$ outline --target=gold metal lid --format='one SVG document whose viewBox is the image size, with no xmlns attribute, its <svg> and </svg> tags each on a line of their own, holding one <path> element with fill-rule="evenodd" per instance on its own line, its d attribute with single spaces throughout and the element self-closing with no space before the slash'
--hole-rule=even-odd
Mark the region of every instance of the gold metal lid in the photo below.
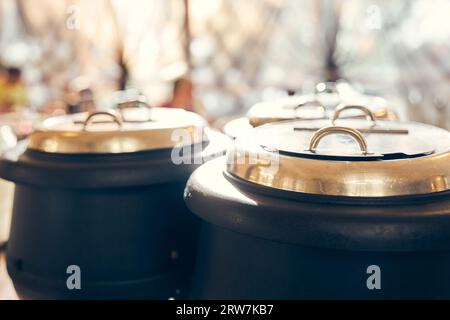
<svg viewBox="0 0 450 320">
<path fill-rule="evenodd" d="M 203 130 L 206 124 L 203 118 L 196 114 L 182 109 L 169 108 L 140 107 L 119 109 L 108 111 L 98 111 L 90 113 L 84 113 L 50 118 L 44 121 L 39 129 L 32 133 L 29 139 L 28 148 L 50 153 L 76 154 L 83 153 L 126 153 L 150 150 L 171 148 L 175 146 L 200 143 L 203 141 Z"/>
<path fill-rule="evenodd" d="M 247 116 L 251 125 L 256 126 L 279 121 L 299 119 L 307 120 L 328 118 L 332 116 L 336 107 L 341 104 L 350 105 L 362 105 L 367 106 L 377 119 L 396 120 L 397 118 L 396 114 L 387 107 L 387 102 L 381 97 L 365 95 L 349 89 L 345 90 L 340 90 L 336 84 L 333 90 L 325 89 L 329 88 L 330 84 L 321 83 L 316 87 L 320 88 L 314 94 L 302 95 L 298 95 L 287 97 L 273 101 L 263 102 L 256 104 L 248 111 Z M 355 115 L 350 113 L 348 117 L 354 117 Z"/>
<path fill-rule="evenodd" d="M 317 195 L 351 197 L 375 197 L 406 196 L 435 193 L 450 190 L 450 133 L 443 129 L 419 123 L 390 121 L 373 121 L 349 119 L 338 119 L 333 126 L 332 120 L 296 120 L 269 124 L 253 129 L 245 136 L 238 137 L 227 155 L 227 173 L 241 180 L 274 189 Z"/>
</svg>

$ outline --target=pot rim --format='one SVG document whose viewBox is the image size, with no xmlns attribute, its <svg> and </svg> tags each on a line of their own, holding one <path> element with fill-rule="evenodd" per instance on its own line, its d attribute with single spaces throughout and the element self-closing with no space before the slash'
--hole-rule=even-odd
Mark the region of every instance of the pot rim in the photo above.
<svg viewBox="0 0 450 320">
<path fill-rule="evenodd" d="M 450 192 L 426 201 L 412 204 L 400 203 L 395 205 L 354 203 L 325 203 L 295 199 L 279 198 L 255 192 L 242 188 L 241 184 L 233 184 L 223 173 L 225 157 L 221 157 L 205 164 L 192 174 L 186 186 L 185 201 L 192 212 L 207 222 L 236 232 L 274 241 L 306 246 L 357 251 L 384 251 L 389 252 L 426 251 L 437 251 L 450 250 Z"/>
</svg>

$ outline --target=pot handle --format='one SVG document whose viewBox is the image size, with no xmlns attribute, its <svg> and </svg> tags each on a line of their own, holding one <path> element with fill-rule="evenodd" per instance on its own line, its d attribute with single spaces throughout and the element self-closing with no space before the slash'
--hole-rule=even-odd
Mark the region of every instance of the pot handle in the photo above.
<svg viewBox="0 0 450 320">
<path fill-rule="evenodd" d="M 336 94 L 340 96 L 340 92 L 339 91 L 336 83 L 334 82 L 319 82 L 315 87 L 315 94 L 325 93 L 327 92 Z"/>
<path fill-rule="evenodd" d="M 113 123 L 114 122 L 120 127 L 118 128 L 122 127 L 123 121 L 121 116 L 116 114 L 112 112 L 104 111 L 93 111 L 95 112 L 90 112 L 87 117 L 83 123 L 83 130 L 86 131 L 88 126 L 94 118 L 100 115 L 105 115 L 111 117 Z"/>
<path fill-rule="evenodd" d="M 148 122 L 152 121 L 151 113 L 152 109 L 152 106 L 151 106 L 145 101 L 138 99 L 134 99 L 132 100 L 128 100 L 117 104 L 117 108 L 119 111 L 121 115 L 124 122 Z M 148 112 L 148 116 L 146 120 L 142 121 L 135 121 L 127 120 L 124 115 L 124 111 L 125 109 L 136 108 L 141 108 L 141 107 L 145 108 Z"/>
<path fill-rule="evenodd" d="M 335 112 L 331 121 L 333 125 L 335 125 L 337 118 L 338 120 L 340 115 L 343 111 L 352 109 L 354 110 L 358 110 L 363 111 L 365 115 L 367 120 L 371 122 L 371 126 L 375 126 L 376 124 L 376 120 L 375 116 L 370 110 L 368 107 L 361 105 L 353 105 L 341 104 L 336 107 Z"/>
<path fill-rule="evenodd" d="M 144 107 L 150 109 L 152 108 L 147 102 L 141 99 L 130 99 L 132 100 L 128 100 L 121 102 L 117 103 L 117 109 L 122 110 L 129 108 L 137 108 Z"/>
<path fill-rule="evenodd" d="M 326 127 L 319 130 L 313 135 L 310 141 L 310 145 L 308 151 L 315 153 L 318 146 L 321 140 L 325 137 L 329 135 L 336 134 L 345 134 L 351 136 L 358 144 L 360 148 L 363 155 L 369 154 L 368 149 L 367 143 L 364 137 L 361 132 L 356 129 L 347 127 L 329 126 L 331 127 Z"/>
<path fill-rule="evenodd" d="M 298 112 L 297 111 L 301 108 L 309 106 L 314 106 L 322 110 L 322 117 L 320 118 L 325 118 L 326 112 L 326 108 L 317 100 L 309 100 L 304 102 L 303 102 L 298 105 L 294 108 L 295 116 L 295 118 L 299 119 L 303 119 L 302 117 L 298 116 Z M 308 119 L 307 117 L 306 119 Z"/>
</svg>

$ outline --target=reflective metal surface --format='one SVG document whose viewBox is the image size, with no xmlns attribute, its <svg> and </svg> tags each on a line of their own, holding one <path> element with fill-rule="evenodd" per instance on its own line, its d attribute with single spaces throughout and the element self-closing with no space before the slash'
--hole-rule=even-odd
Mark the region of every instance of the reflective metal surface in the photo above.
<svg viewBox="0 0 450 320">
<path fill-rule="evenodd" d="M 387 133 L 363 133 L 368 153 L 364 155 L 364 143 L 359 147 L 350 137 L 334 132 L 331 136 L 316 135 L 314 140 L 314 132 L 310 131 L 293 132 L 295 127 L 309 126 L 318 126 L 314 122 L 321 122 L 325 126 L 326 120 L 315 121 L 290 121 L 267 125 L 251 130 L 252 134 L 237 139 L 227 156 L 227 172 L 235 177 L 254 184 L 275 189 L 320 195 L 351 197 L 379 197 L 417 195 L 434 193 L 450 190 L 450 133 L 446 130 L 424 124 L 383 121 L 377 123 L 381 126 L 401 126 L 409 131 L 408 135 L 394 135 Z M 338 123 L 345 122 L 345 126 L 363 126 L 366 120 L 339 120 Z M 314 153 L 310 151 L 313 141 Z M 373 158 L 373 153 L 381 155 Z M 326 130 L 331 134 L 331 128 Z"/>
<path fill-rule="evenodd" d="M 308 151 L 313 152 L 311 153 L 316 153 L 318 145 L 322 139 L 329 135 L 334 134 L 346 134 L 350 136 L 359 144 L 362 154 L 365 155 L 369 153 L 367 143 L 364 137 L 358 130 L 347 127 L 342 127 L 330 126 L 332 127 L 327 127 L 320 129 L 313 135 L 311 139 L 310 144 Z"/>
<path fill-rule="evenodd" d="M 393 120 L 397 120 L 396 114 L 388 108 L 387 103 L 383 98 L 379 97 L 360 94 L 355 92 L 349 93 L 341 93 L 337 89 L 330 91 L 326 90 L 307 95 L 300 95 L 288 97 L 274 101 L 262 102 L 255 105 L 248 111 L 247 116 L 251 125 L 258 126 L 269 123 L 286 120 L 301 119 L 318 119 L 329 118 L 334 114 L 335 108 L 341 105 L 362 105 L 368 108 L 376 119 Z M 360 113 L 353 111 L 348 113 L 348 117 L 360 117 Z"/>
<path fill-rule="evenodd" d="M 366 119 L 370 121 L 372 125 L 376 125 L 376 116 L 372 113 L 368 107 L 361 105 L 351 105 L 341 104 L 336 107 L 336 108 L 333 116 L 331 120 L 332 124 L 335 125 L 336 121 L 340 117 L 341 113 L 347 110 L 358 110 L 362 111 L 365 115 Z"/>
<path fill-rule="evenodd" d="M 45 152 L 54 153 L 122 153 L 169 148 L 180 145 L 199 143 L 203 141 L 203 133 L 206 123 L 199 115 L 181 109 L 151 108 L 151 121 L 148 117 L 149 113 L 148 108 L 133 108 L 116 111 L 86 113 L 50 118 L 43 122 L 42 126 L 30 136 L 28 148 Z"/>
<path fill-rule="evenodd" d="M 389 157 L 389 159 L 397 158 L 414 157 L 432 153 L 435 149 L 434 141 L 422 135 L 426 134 L 424 126 L 420 124 L 378 120 L 375 126 L 371 123 L 365 120 L 353 119 L 339 119 L 334 126 L 331 120 L 290 121 L 280 122 L 276 124 L 266 125 L 265 130 L 258 130 L 265 133 L 258 134 L 257 143 L 266 148 L 271 149 L 275 149 L 282 153 L 298 156 L 303 156 L 308 147 L 313 136 L 325 128 L 329 131 L 333 131 L 336 127 L 344 127 L 348 130 L 355 130 L 363 134 L 368 146 L 371 155 L 376 154 L 383 158 Z M 316 154 L 318 156 L 334 156 L 342 158 L 346 156 L 352 157 L 361 155 L 360 150 L 348 135 L 334 132 L 335 134 L 322 140 Z M 271 128 L 275 128 L 276 133 L 270 132 Z"/>
</svg>

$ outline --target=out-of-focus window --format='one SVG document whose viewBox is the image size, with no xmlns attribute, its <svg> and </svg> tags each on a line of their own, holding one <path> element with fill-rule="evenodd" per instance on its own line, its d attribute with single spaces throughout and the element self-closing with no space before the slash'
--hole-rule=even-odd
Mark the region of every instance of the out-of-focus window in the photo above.
<svg viewBox="0 0 450 320">
<path fill-rule="evenodd" d="M 353 83 L 358 88 L 368 92 L 387 96 L 394 103 L 403 105 L 405 115 L 413 120 L 425 121 L 444 127 L 450 127 L 450 92 L 449 88 L 450 22 L 447 17 L 450 7 L 450 2 L 443 0 L 390 1 L 374 0 L 332 0 L 310 1 L 281 0 L 265 1 L 208 1 L 208 6 L 201 6 L 202 0 L 192 0 L 193 32 L 192 52 L 194 59 L 194 77 L 207 106 L 217 109 L 219 113 L 245 109 L 257 100 L 271 98 L 285 93 L 279 90 L 294 89 L 301 92 L 310 91 L 314 82 L 335 77 L 341 77 Z"/>
<path fill-rule="evenodd" d="M 76 85 L 89 87 L 93 89 L 100 105 L 107 104 L 112 92 L 123 86 L 136 86 L 149 96 L 150 101 L 160 103 L 168 99 L 171 94 L 173 80 L 186 73 L 186 65 L 182 50 L 182 31 L 180 27 L 182 8 L 174 1 L 146 0 L 58 0 L 0 0 L 1 25 L 0 30 L 0 61 L 4 64 L 17 66 L 23 69 L 31 94 L 31 102 L 36 105 L 42 104 L 47 100 L 61 97 L 69 84 L 75 79 Z"/>
<path fill-rule="evenodd" d="M 193 80 L 196 99 L 213 117 L 241 114 L 256 101 L 278 97 L 290 91 L 309 92 L 317 81 L 336 79 L 342 77 L 367 92 L 387 96 L 392 102 L 403 105 L 406 115 L 412 119 L 450 127 L 449 86 L 450 22 L 446 16 L 450 9 L 448 0 L 401 0 L 393 1 L 371 0 L 98 0 L 0 0 L 0 60 L 4 63 L 12 56 L 24 57 L 24 77 L 30 85 L 30 100 L 37 105 L 60 94 L 65 83 L 80 76 L 92 85 L 97 98 L 107 98 L 113 90 L 125 86 L 136 87 L 148 95 L 152 104 L 162 104 L 170 100 L 174 83 L 179 77 L 188 76 Z M 185 13 L 187 3 L 189 10 L 189 29 L 186 28 Z"/>
</svg>

